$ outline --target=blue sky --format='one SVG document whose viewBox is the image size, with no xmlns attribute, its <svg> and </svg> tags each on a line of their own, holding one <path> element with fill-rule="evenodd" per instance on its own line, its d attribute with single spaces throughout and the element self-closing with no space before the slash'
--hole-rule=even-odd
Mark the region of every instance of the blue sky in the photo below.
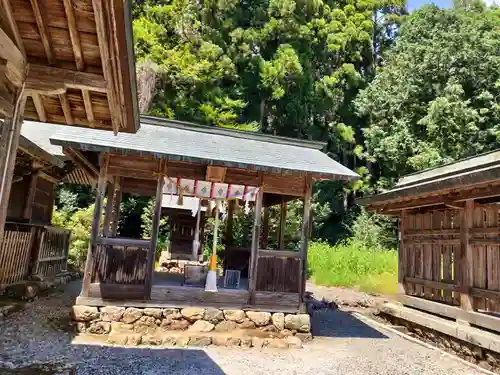
<svg viewBox="0 0 500 375">
<path fill-rule="evenodd" d="M 408 7 L 410 11 L 414 10 L 425 4 L 428 4 L 433 3 L 442 8 L 446 8 L 451 7 L 452 4 L 452 0 L 431 0 L 433 1 L 425 0 L 408 0 Z"/>
<path fill-rule="evenodd" d="M 428 4 L 433 3 L 440 7 L 441 8 L 450 8 L 452 5 L 452 1 L 454 0 L 408 0 L 408 9 L 411 11 L 416 9 L 425 4 Z M 490 5 L 495 4 L 500 5 L 500 0 L 482 0 L 488 5 Z"/>
</svg>

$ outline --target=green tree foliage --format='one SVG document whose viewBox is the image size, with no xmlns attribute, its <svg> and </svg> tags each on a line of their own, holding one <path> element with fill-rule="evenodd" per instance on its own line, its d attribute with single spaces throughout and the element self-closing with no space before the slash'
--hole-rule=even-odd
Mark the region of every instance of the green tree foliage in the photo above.
<svg viewBox="0 0 500 375">
<path fill-rule="evenodd" d="M 500 140 L 500 31 L 500 8 L 487 8 L 480 2 L 462 6 L 444 10 L 433 6 L 426 6 L 412 14 L 401 28 L 397 43 L 387 52 L 386 63 L 374 80 L 356 99 L 357 109 L 368 121 L 365 137 L 367 155 L 377 162 L 378 168 L 377 178 L 381 178 L 381 184 L 386 185 L 402 174 L 422 169 L 497 148 Z"/>
</svg>

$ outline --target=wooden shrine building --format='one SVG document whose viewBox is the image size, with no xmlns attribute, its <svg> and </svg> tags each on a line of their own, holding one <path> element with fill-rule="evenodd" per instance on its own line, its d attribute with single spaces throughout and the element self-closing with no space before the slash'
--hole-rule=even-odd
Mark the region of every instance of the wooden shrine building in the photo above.
<svg viewBox="0 0 500 375">
<path fill-rule="evenodd" d="M 500 312 L 500 151 L 495 151 L 402 177 L 393 189 L 359 201 L 370 210 L 399 217 L 399 282 L 400 300 L 405 305 L 500 332 L 500 318 L 493 316 Z"/>
<path fill-rule="evenodd" d="M 0 286 L 6 286 L 20 282 L 34 275 L 44 278 L 54 276 L 66 270 L 70 234 L 70 230 L 53 226 L 51 222 L 55 198 L 55 188 L 58 183 L 63 182 L 88 185 L 96 183 L 98 175 L 81 168 L 76 161 L 64 155 L 62 147 L 50 145 L 49 136 L 61 126 L 34 122 L 26 122 L 21 131 L 7 213 L 4 238 L 0 245 Z"/>
<path fill-rule="evenodd" d="M 145 307 L 213 306 L 231 308 L 246 308 L 297 312 L 301 306 L 305 285 L 312 188 L 313 181 L 319 179 L 335 179 L 348 180 L 357 178 L 356 174 L 322 153 L 323 143 L 299 140 L 197 125 L 143 116 L 140 128 L 136 134 L 119 133 L 116 137 L 111 133 L 95 129 L 64 128 L 51 138 L 51 142 L 71 152 L 76 151 L 99 154 L 100 170 L 97 199 L 91 236 L 91 250 L 88 255 L 81 295 L 77 299 L 77 305 L 97 306 L 114 305 Z M 248 270 L 236 289 L 219 286 L 218 292 L 205 292 L 204 288 L 185 285 L 155 277 L 154 268 L 158 229 L 161 213 L 162 195 L 173 193 L 199 197 L 203 200 L 236 201 L 253 206 L 255 214 L 251 245 L 242 261 Z M 264 204 L 278 204 L 293 199 L 303 199 L 304 206 L 300 248 L 294 251 L 268 249 L 261 243 L 261 215 Z M 145 196 L 156 196 L 151 239 L 131 239 L 116 237 L 116 232 L 109 228 L 115 222 L 121 192 L 130 192 Z M 106 184 L 108 186 L 108 203 L 102 233 L 99 228 Z M 109 195 L 118 190 L 118 199 Z M 286 224 L 286 219 L 282 219 L 282 227 Z"/>
<path fill-rule="evenodd" d="M 2 237 L 11 189 L 19 138 L 23 118 L 66 125 L 103 129 L 115 133 L 120 131 L 134 133 L 139 125 L 138 119 L 134 56 L 132 40 L 131 11 L 129 2 L 108 0 L 0 0 L 0 119 L 3 124 L 0 135 L 0 241 Z"/>
</svg>

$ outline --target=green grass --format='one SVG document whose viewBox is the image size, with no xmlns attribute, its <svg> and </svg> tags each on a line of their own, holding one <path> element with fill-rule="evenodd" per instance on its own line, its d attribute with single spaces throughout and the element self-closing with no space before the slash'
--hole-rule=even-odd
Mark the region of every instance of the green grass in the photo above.
<svg viewBox="0 0 500 375">
<path fill-rule="evenodd" d="M 397 290 L 397 252 L 393 250 L 374 249 L 353 241 L 347 242 L 333 246 L 320 242 L 311 243 L 308 254 L 309 273 L 313 281 L 318 285 L 352 287 L 358 288 L 362 291 L 386 294 L 395 294 Z"/>
</svg>

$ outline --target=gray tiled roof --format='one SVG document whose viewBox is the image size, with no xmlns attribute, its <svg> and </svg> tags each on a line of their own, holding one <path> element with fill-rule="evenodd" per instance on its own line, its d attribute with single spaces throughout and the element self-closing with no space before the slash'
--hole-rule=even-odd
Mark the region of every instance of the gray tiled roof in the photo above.
<svg viewBox="0 0 500 375">
<path fill-rule="evenodd" d="M 244 168 L 252 167 L 272 172 L 310 172 L 319 177 L 334 179 L 357 179 L 358 175 L 335 161 L 319 150 L 324 144 L 316 142 L 295 140 L 288 138 L 267 136 L 259 133 L 244 132 L 190 124 L 162 119 L 142 117 L 140 128 L 136 134 L 120 133 L 115 136 L 111 132 L 94 129 L 71 127 L 61 127 L 59 131 L 50 137 L 51 144 L 92 151 L 118 152 L 124 154 L 149 155 L 157 157 L 165 157 L 171 160 L 191 161 L 212 164 L 220 164 L 233 167 Z"/>
<path fill-rule="evenodd" d="M 45 151 L 55 156 L 64 156 L 64 154 L 61 146 L 54 145 L 50 142 L 49 138 L 59 130 L 63 125 L 59 125 L 55 124 L 45 123 L 30 121 L 25 120 L 22 125 L 21 130 L 21 136 L 29 140 Z"/>
<path fill-rule="evenodd" d="M 428 169 L 401 177 L 393 189 L 385 191 L 377 195 L 367 197 L 357 200 L 360 205 L 366 205 L 384 202 L 422 194 L 428 194 L 447 189 L 457 189 L 500 179 L 500 151 L 496 150 Z"/>
</svg>

